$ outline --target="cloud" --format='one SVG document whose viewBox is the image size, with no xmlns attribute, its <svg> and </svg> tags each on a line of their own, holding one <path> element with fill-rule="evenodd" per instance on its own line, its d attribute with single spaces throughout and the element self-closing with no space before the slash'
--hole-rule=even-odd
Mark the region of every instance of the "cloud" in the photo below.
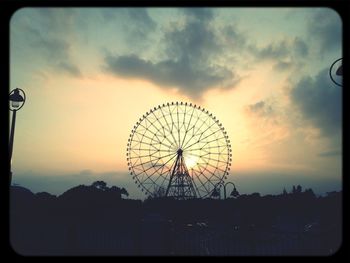
<svg viewBox="0 0 350 263">
<path fill-rule="evenodd" d="M 294 48 L 295 54 L 301 57 L 306 57 L 308 55 L 309 51 L 307 44 L 302 39 L 297 37 L 297 38 L 294 39 L 294 44 L 293 42 Z"/>
<path fill-rule="evenodd" d="M 215 55 L 220 53 L 220 48 L 222 48 L 222 44 L 218 40 L 217 33 L 214 29 L 207 25 L 198 21 L 194 21 L 192 22 L 187 22 L 185 26 L 182 28 L 177 27 L 172 29 L 171 31 L 166 32 L 164 38 L 166 46 L 166 51 L 170 57 L 174 57 L 180 59 L 188 59 L 195 64 L 199 62 L 205 61 L 209 62 L 207 58 L 209 56 Z"/>
<path fill-rule="evenodd" d="M 308 56 L 309 52 L 308 46 L 304 40 L 299 37 L 292 39 L 287 39 L 277 42 L 273 42 L 269 44 L 264 47 L 260 48 L 254 45 L 248 45 L 248 50 L 255 56 L 255 60 L 258 62 L 268 60 L 276 62 L 273 67 L 275 70 L 282 71 L 290 69 L 294 66 L 300 67 L 300 59 L 304 59 Z"/>
<path fill-rule="evenodd" d="M 107 65 L 106 69 L 113 73 L 124 77 L 141 78 L 147 79 L 160 86 L 167 87 L 177 87 L 186 94 L 193 97 L 198 97 L 202 92 L 210 87 L 223 83 L 227 79 L 232 78 L 232 73 L 224 68 L 216 67 L 206 68 L 202 69 L 194 67 L 184 59 L 177 61 L 167 60 L 156 63 L 139 58 L 135 55 L 129 56 L 108 56 L 104 59 Z"/>
<path fill-rule="evenodd" d="M 66 73 L 74 77 L 81 77 L 82 73 L 78 67 L 72 60 L 70 54 L 70 46 L 67 41 L 63 39 L 55 38 L 51 38 L 47 36 L 43 36 L 38 33 L 38 38 L 33 42 L 32 47 L 36 49 L 41 51 L 41 54 L 45 56 L 48 63 L 50 65 L 61 72 Z"/>
<path fill-rule="evenodd" d="M 323 54 L 332 50 L 341 50 L 342 44 L 341 46 L 342 32 L 342 22 L 340 16 L 334 10 L 327 8 L 323 8 L 314 12 L 314 13 L 310 18 L 307 24 L 307 28 L 310 39 L 313 39 L 317 41 L 319 46 L 319 53 Z"/>
<path fill-rule="evenodd" d="M 145 43 L 150 33 L 155 31 L 157 27 L 157 25 L 149 15 L 147 9 L 139 8 L 129 8 L 125 10 L 126 12 L 126 21 L 131 21 L 125 24 L 126 31 L 128 32 L 127 41 L 132 42 L 133 42 L 133 45 L 138 44 L 147 44 Z"/>
<path fill-rule="evenodd" d="M 269 105 L 264 101 L 260 101 L 254 104 L 248 105 L 248 108 L 249 110 L 257 115 L 262 116 L 270 116 L 274 113 L 271 105 Z"/>
<path fill-rule="evenodd" d="M 130 19 L 134 22 L 132 23 L 137 27 L 141 27 L 144 29 L 150 30 L 154 30 L 156 28 L 156 24 L 149 15 L 147 9 L 135 8 L 130 8 L 132 9 L 128 9 L 127 8 Z"/>
<path fill-rule="evenodd" d="M 164 88 L 175 87 L 181 92 L 193 98 L 199 98 L 207 90 L 214 87 L 223 88 L 229 88 L 239 81 L 239 77 L 226 65 L 224 66 L 217 61 L 218 57 L 223 54 L 224 45 L 218 36 L 219 31 L 210 25 L 210 21 L 212 14 L 211 10 L 193 9 L 190 10 L 182 9 L 187 18 L 184 25 L 175 25 L 163 32 L 163 36 L 159 45 L 162 49 L 159 53 L 163 52 L 164 56 L 161 59 L 157 58 L 152 60 L 142 58 L 139 54 L 119 55 L 114 55 L 108 54 L 105 58 L 105 63 L 104 68 L 109 72 L 118 76 L 133 78 L 142 78 L 150 81 Z M 201 22 L 205 19 L 206 23 Z"/>
<path fill-rule="evenodd" d="M 37 34 L 36 39 L 32 42 L 31 46 L 36 49 L 41 51 L 43 55 L 45 55 L 48 61 L 56 61 L 64 59 L 67 59 L 69 56 L 69 44 L 62 39 L 54 38 L 50 38 L 46 36 L 44 37 L 40 34 L 38 30 L 33 29 Z"/>
<path fill-rule="evenodd" d="M 246 147 L 260 148 L 265 150 L 263 154 L 266 154 L 266 150 L 273 144 L 280 142 L 284 140 L 290 136 L 290 131 L 286 125 L 285 120 L 284 113 L 279 104 L 273 97 L 269 97 L 264 100 L 259 101 L 253 104 L 247 105 L 245 108 L 247 115 L 247 123 L 250 130 L 251 134 L 255 134 L 251 138 Z"/>
<path fill-rule="evenodd" d="M 282 71 L 290 69 L 294 64 L 292 62 L 278 61 L 273 67 L 275 70 Z"/>
<path fill-rule="evenodd" d="M 183 11 L 182 12 L 188 16 L 188 18 L 193 18 L 203 22 L 212 20 L 214 13 L 213 9 L 203 8 L 184 8 L 179 10 Z"/>
<path fill-rule="evenodd" d="M 263 101 L 257 101 L 259 102 L 249 105 L 248 106 L 248 111 L 256 116 L 261 117 L 268 118 L 272 119 L 271 118 L 275 117 L 276 113 L 271 104 L 272 103 L 266 103 L 268 102 L 261 100 Z"/>
<path fill-rule="evenodd" d="M 342 151 L 340 150 L 332 150 L 330 151 L 322 152 L 317 155 L 320 157 L 334 157 L 342 155 Z"/>
<path fill-rule="evenodd" d="M 69 35 L 69 29 L 73 28 L 75 12 L 63 9 L 55 9 L 39 8 L 37 9 L 24 9 L 20 11 L 18 15 L 14 16 L 12 23 L 19 32 L 20 38 L 15 39 L 19 42 L 26 43 L 26 48 L 30 47 L 32 53 L 33 51 L 38 54 L 37 57 L 44 58 L 45 62 L 54 69 L 60 72 L 76 77 L 81 77 L 82 73 L 78 67 L 74 62 L 71 55 L 71 45 L 66 36 Z M 31 18 L 28 23 L 24 18 Z"/>
<path fill-rule="evenodd" d="M 287 57 L 290 53 L 290 50 L 286 41 L 282 41 L 280 42 L 274 42 L 260 49 L 255 47 L 253 47 L 253 52 L 257 58 L 257 59 L 261 60 L 268 59 L 279 59 Z"/>
<path fill-rule="evenodd" d="M 320 72 L 315 78 L 311 78 L 310 76 L 302 78 L 290 92 L 290 97 L 292 101 L 296 106 L 297 110 L 302 114 L 302 117 L 306 122 L 319 129 L 322 135 L 328 137 L 340 135 L 342 124 L 342 89 L 333 85 L 328 74 L 328 67 Z"/>
<path fill-rule="evenodd" d="M 134 33 L 138 33 L 144 35 L 149 32 L 153 31 L 157 28 L 157 24 L 154 21 L 150 16 L 147 9 L 141 8 L 102 8 L 100 10 L 100 14 L 106 22 L 114 22 L 119 20 L 119 19 L 126 23 L 122 26 L 126 26 L 129 31 L 130 29 Z"/>
<path fill-rule="evenodd" d="M 74 77 L 81 77 L 82 75 L 82 74 L 78 67 L 70 62 L 68 61 L 61 61 L 57 64 L 57 68 L 62 70 L 64 72 L 69 74 L 70 75 Z"/>
</svg>

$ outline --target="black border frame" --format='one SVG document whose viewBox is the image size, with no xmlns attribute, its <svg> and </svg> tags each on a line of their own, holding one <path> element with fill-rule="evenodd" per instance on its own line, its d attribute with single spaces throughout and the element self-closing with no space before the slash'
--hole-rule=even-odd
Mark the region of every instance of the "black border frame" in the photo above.
<svg viewBox="0 0 350 263">
<path fill-rule="evenodd" d="M 8 96 L 10 90 L 14 88 L 9 86 L 9 76 L 10 54 L 9 50 L 10 26 L 10 20 L 15 11 L 23 7 L 147 7 L 192 7 L 196 6 L 201 7 L 294 7 L 328 7 L 338 12 L 342 19 L 343 23 L 343 56 L 345 62 L 343 65 L 344 73 L 348 71 L 347 61 L 349 60 L 349 51 L 347 47 L 350 47 L 349 34 L 349 24 L 348 20 L 350 8 L 350 1 L 344 0 L 241 0 L 233 1 L 217 0 L 212 2 L 175 0 L 147 2 L 136 0 L 123 1 L 103 0 L 60 0 L 2 0 L 0 3 L 0 27 L 3 38 L 1 42 L 2 46 L 0 54 L 1 62 L 1 93 L 0 97 L 3 101 L 0 105 L 0 114 L 3 125 L 2 131 L 6 130 L 8 132 L 2 132 L 1 141 L 1 148 L 2 180 L 1 180 L 3 209 L 9 211 L 9 172 L 9 160 L 4 156 L 8 156 L 8 146 L 9 130 L 7 125 L 9 125 Z M 343 241 L 339 250 L 331 256 L 312 256 L 290 257 L 286 256 L 266 257 L 262 259 L 273 260 L 287 259 L 296 260 L 300 258 L 323 260 L 343 259 L 342 256 L 349 257 L 348 244 L 348 239 L 346 234 L 348 218 L 346 211 L 347 188 L 349 183 L 346 174 L 345 164 L 346 152 L 344 150 L 346 142 L 346 124 L 345 119 L 348 105 L 344 102 L 347 95 L 346 87 L 348 82 L 347 77 L 343 78 L 343 148 L 342 146 L 343 158 L 342 164 L 343 172 L 342 178 L 343 192 L 343 200 L 342 204 L 343 210 Z M 24 257 L 16 253 L 12 248 L 9 241 L 9 220 L 8 213 L 4 213 L 5 223 L 1 224 L 3 228 L 1 238 L 4 240 L 2 248 L 6 251 L 2 256 L 6 258 L 9 256 L 15 259 L 24 259 Z M 56 257 L 49 257 L 38 256 L 28 258 L 32 259 L 52 260 Z M 239 259 L 249 260 L 255 259 L 253 256 Z M 87 257 L 81 257 L 86 261 Z M 98 258 L 100 260 L 108 257 Z M 348 72 L 343 75 L 347 76 Z"/>
</svg>

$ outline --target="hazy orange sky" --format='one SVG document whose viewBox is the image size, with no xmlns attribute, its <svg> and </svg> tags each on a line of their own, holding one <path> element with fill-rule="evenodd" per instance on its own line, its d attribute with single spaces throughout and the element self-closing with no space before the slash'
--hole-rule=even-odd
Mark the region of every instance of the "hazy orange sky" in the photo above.
<svg viewBox="0 0 350 263">
<path fill-rule="evenodd" d="M 18 87 L 26 91 L 27 102 L 18 113 L 12 163 L 13 182 L 27 186 L 35 192 L 42 191 L 58 194 L 78 184 L 90 184 L 95 180 L 104 180 L 110 184 L 125 187 L 133 198 L 143 198 L 127 171 L 126 146 L 132 127 L 146 111 L 160 104 L 175 101 L 192 102 L 204 107 L 220 119 L 231 141 L 233 158 L 229 180 L 235 182 L 241 192 L 280 193 L 285 186 L 288 190 L 295 184 L 313 188 L 318 193 L 341 189 L 342 161 L 342 89 L 331 82 L 328 75 L 329 65 L 342 56 L 341 43 L 342 21 L 334 10 L 322 8 L 143 8 L 23 8 L 13 15 L 10 25 L 10 89 Z"/>
</svg>

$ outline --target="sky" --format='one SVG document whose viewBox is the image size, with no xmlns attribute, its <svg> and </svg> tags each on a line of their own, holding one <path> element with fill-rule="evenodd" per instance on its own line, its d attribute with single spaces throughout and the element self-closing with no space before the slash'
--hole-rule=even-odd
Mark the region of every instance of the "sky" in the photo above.
<svg viewBox="0 0 350 263">
<path fill-rule="evenodd" d="M 26 91 L 26 103 L 17 115 L 12 164 L 13 182 L 37 192 L 45 191 L 57 195 L 79 184 L 88 185 L 97 180 L 103 180 L 109 184 L 127 188 L 131 198 L 145 198 L 130 176 L 126 159 L 126 145 L 133 126 L 148 110 L 163 103 L 181 101 L 200 105 L 215 115 L 225 127 L 232 145 L 232 166 L 227 181 L 233 181 L 241 193 L 280 194 L 285 186 L 289 192 L 293 185 L 299 184 L 304 188 L 311 188 L 318 194 L 342 189 L 342 88 L 333 84 L 328 74 L 331 64 L 342 56 L 342 20 L 334 10 L 326 8 L 233 8 L 22 8 L 15 12 L 10 21 L 10 90 L 17 87 Z"/>
</svg>

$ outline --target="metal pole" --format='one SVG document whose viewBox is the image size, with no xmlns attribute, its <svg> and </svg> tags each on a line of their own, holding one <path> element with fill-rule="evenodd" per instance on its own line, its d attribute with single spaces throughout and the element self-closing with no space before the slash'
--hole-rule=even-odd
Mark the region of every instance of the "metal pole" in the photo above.
<svg viewBox="0 0 350 263">
<path fill-rule="evenodd" d="M 226 184 L 224 184 L 224 200 L 226 200 Z"/>
<path fill-rule="evenodd" d="M 16 111 L 13 111 L 12 117 L 12 121 L 10 134 L 9 151 L 10 149 L 9 162 L 10 172 L 9 177 L 9 181 L 11 187 L 12 175 L 12 169 L 11 164 L 13 148 L 14 138 L 15 127 L 16 115 Z"/>
<path fill-rule="evenodd" d="M 165 196 L 168 196 L 169 190 L 171 186 L 172 180 L 176 172 L 177 168 L 178 169 L 177 165 L 178 167 L 179 157 L 180 159 L 180 154 L 178 153 L 175 163 L 172 173 L 170 177 L 169 183 L 167 188 Z"/>
<path fill-rule="evenodd" d="M 227 182 L 224 186 L 225 200 L 226 198 L 226 187 L 228 184 L 232 184 L 234 187 L 235 188 L 236 188 L 235 184 L 232 182 Z"/>
</svg>

